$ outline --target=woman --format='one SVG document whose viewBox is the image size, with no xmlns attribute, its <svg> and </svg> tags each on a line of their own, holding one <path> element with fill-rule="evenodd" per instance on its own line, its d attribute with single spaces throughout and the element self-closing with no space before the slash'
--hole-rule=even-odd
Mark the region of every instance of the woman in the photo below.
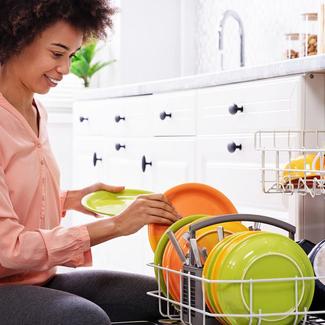
<svg viewBox="0 0 325 325">
<path fill-rule="evenodd" d="M 66 228 L 60 227 L 60 219 L 68 209 L 85 212 L 80 203 L 82 197 L 88 193 L 101 189 L 117 192 L 124 188 L 98 184 L 79 190 L 59 193 L 59 173 L 49 145 L 46 127 L 46 112 L 40 103 L 34 99 L 34 93 L 44 94 L 57 85 L 69 71 L 71 58 L 84 42 L 93 37 L 104 38 L 106 27 L 112 27 L 111 16 L 115 13 L 109 2 L 102 0 L 32 0 L 0 0 L 0 182 L 0 324 L 108 324 L 112 321 L 135 320 L 145 319 L 152 320 L 159 318 L 156 300 L 144 294 L 155 287 L 154 280 L 146 277 L 101 271 L 89 271 L 55 274 L 55 267 L 60 265 L 75 267 L 91 265 L 91 247 L 116 237 L 132 234 L 148 223 L 161 223 L 170 224 L 178 219 L 177 213 L 162 195 L 156 194 L 140 197 L 120 215 L 81 226 Z"/>
</svg>

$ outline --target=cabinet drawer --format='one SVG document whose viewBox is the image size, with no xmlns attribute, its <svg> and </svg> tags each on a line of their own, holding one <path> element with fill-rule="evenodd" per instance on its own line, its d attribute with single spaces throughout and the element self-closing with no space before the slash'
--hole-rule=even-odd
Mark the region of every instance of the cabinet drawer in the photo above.
<svg viewBox="0 0 325 325">
<path fill-rule="evenodd" d="M 228 137 L 200 137 L 197 141 L 197 158 L 196 162 L 198 181 L 210 184 L 220 190 L 231 199 L 237 208 L 240 206 L 282 211 L 287 211 L 288 207 L 287 201 L 283 196 L 266 194 L 262 190 L 261 175 L 261 154 L 254 149 L 253 139 L 251 135 L 231 135 L 231 140 L 242 145 L 242 150 L 237 149 L 234 153 L 228 153 L 227 146 L 230 142 Z M 285 163 L 284 159 L 288 158 L 284 156 L 280 158 L 280 164 Z M 270 157 L 269 162 L 274 163 Z M 283 138 L 284 143 L 287 139 Z"/>
<path fill-rule="evenodd" d="M 73 126 L 75 134 L 80 135 L 102 135 L 102 117 L 100 111 L 100 101 L 89 101 L 75 102 L 73 106 Z"/>
<path fill-rule="evenodd" d="M 152 135 L 152 113 L 148 107 L 148 96 L 139 96 L 135 97 L 129 97 L 106 100 L 103 106 L 103 113 L 102 117 L 104 125 L 104 134 L 110 136 L 126 137 L 129 136 L 148 136 Z"/>
<path fill-rule="evenodd" d="M 196 135 L 196 129 L 195 112 L 196 108 L 196 91 L 186 91 L 184 92 L 178 92 L 166 94 L 161 94 L 153 95 L 150 101 L 150 108 L 153 112 L 154 116 L 154 135 L 158 136 L 173 135 Z"/>
<path fill-rule="evenodd" d="M 296 129 L 302 124 L 300 114 L 302 102 L 301 98 L 303 77 L 291 77 L 260 81 L 243 83 L 235 85 L 220 86 L 208 89 L 203 89 L 198 91 L 198 134 L 212 134 L 238 132 L 253 132 L 257 130 L 270 129 L 285 129 L 292 128 Z"/>
<path fill-rule="evenodd" d="M 241 164 L 256 164 L 261 166 L 261 152 L 255 149 L 254 140 L 254 133 L 246 133 L 244 134 L 231 134 L 220 136 L 201 136 L 197 137 L 198 144 L 197 145 L 199 149 L 210 153 L 216 157 L 218 157 L 218 161 L 223 162 Z M 278 136 L 276 142 L 277 148 L 286 148 L 288 141 L 288 137 L 284 134 L 283 136 Z M 274 140 L 272 133 L 268 136 L 264 136 L 262 145 L 268 148 L 273 148 L 274 144 Z M 286 150 L 279 152 L 278 160 L 280 164 L 285 164 L 289 162 L 289 154 Z M 270 151 L 265 153 L 266 154 L 267 162 L 273 166 L 275 165 L 276 154 L 275 151 Z M 293 135 L 290 139 L 292 144 L 297 143 L 298 141 L 298 137 Z"/>
</svg>

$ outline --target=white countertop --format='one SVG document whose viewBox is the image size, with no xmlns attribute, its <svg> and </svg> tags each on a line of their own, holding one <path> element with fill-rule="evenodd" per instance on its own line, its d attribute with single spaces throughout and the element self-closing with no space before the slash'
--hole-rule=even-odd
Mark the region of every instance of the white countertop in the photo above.
<svg viewBox="0 0 325 325">
<path fill-rule="evenodd" d="M 78 100 L 85 100 L 107 98 L 132 96 L 167 92 L 193 89 L 250 81 L 271 78 L 308 73 L 325 71 L 325 54 L 321 55 L 277 62 L 266 65 L 239 68 L 235 70 L 231 70 L 212 73 L 201 74 L 171 79 L 167 79 L 149 82 L 102 88 L 95 88 L 83 90 L 76 98 Z"/>
</svg>

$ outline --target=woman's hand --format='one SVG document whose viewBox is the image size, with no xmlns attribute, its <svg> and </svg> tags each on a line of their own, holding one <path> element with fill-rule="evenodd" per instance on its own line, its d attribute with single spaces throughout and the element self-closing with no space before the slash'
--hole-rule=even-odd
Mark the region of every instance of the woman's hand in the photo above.
<svg viewBox="0 0 325 325">
<path fill-rule="evenodd" d="M 97 217 L 98 216 L 97 214 L 86 209 L 81 205 L 81 200 L 84 196 L 88 194 L 96 191 L 103 190 L 110 192 L 116 193 L 120 192 L 124 190 L 124 186 L 112 186 L 101 183 L 96 183 L 96 184 L 89 186 L 79 190 L 76 190 L 68 191 L 67 194 L 64 204 L 64 210 L 74 210 L 90 215 Z"/>
<path fill-rule="evenodd" d="M 174 208 L 164 195 L 160 194 L 150 194 L 138 196 L 136 200 L 126 209 L 119 215 L 115 217 L 115 221 L 116 229 L 118 236 L 123 236 L 131 234 L 136 232 L 145 225 L 153 223 L 169 225 L 180 219 L 180 217 Z"/>
</svg>

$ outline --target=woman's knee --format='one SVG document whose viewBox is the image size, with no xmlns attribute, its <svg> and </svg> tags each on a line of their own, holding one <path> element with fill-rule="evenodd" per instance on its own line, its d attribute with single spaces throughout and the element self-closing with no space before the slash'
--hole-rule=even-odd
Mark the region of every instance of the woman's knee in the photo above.
<svg viewBox="0 0 325 325">
<path fill-rule="evenodd" d="M 79 325 L 87 325 L 91 324 L 102 325 L 110 325 L 111 323 L 110 319 L 104 310 L 94 303 L 83 298 L 75 296 L 73 296 L 64 302 L 64 306 L 61 302 L 58 310 L 57 310 L 60 315 L 60 324 Z"/>
</svg>

